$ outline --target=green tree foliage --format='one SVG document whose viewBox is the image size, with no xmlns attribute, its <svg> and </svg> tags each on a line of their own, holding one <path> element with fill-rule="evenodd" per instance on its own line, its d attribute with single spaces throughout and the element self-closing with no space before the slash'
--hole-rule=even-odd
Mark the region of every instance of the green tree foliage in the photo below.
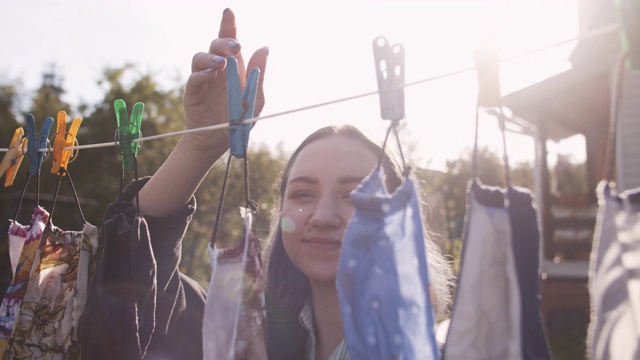
<svg viewBox="0 0 640 360">
<path fill-rule="evenodd" d="M 19 126 L 16 118 L 14 115 L 18 96 L 15 84 L 10 82 L 0 84 L 0 147 L 7 148 L 9 145 L 15 129 Z M 7 229 L 7 221 L 3 221 L 0 227 L 0 294 L 3 294 L 3 289 L 10 285 L 11 277 L 10 260 L 8 254 L 8 240 L 6 235 Z M 7 197 L 9 193 L 9 189 L 2 186 L 4 182 L 3 176 L 0 180 L 0 203 L 3 203 L 0 207 L 0 214 L 6 218 L 13 208 L 13 204 Z M 4 154 L 0 153 L 3 157 Z"/>
<path fill-rule="evenodd" d="M 570 154 L 558 154 L 556 163 L 552 170 L 551 174 L 553 178 L 553 192 L 557 195 L 583 195 L 588 193 L 587 175 L 586 164 L 584 163 L 576 163 Z"/>
<path fill-rule="evenodd" d="M 51 65 L 50 69 L 42 74 L 42 83 L 39 89 L 37 90 L 32 102 L 30 109 L 27 113 L 32 114 L 36 120 L 37 128 L 39 130 L 41 125 L 47 117 L 51 117 L 56 120 L 58 111 L 65 111 L 68 115 L 71 109 L 70 105 L 62 100 L 62 97 L 65 92 L 63 86 L 63 79 L 57 74 L 55 66 Z M 55 128 L 51 131 L 55 132 Z"/>
<path fill-rule="evenodd" d="M 18 96 L 16 84 L 9 82 L 0 84 L 0 124 L 3 124 L 0 127 L 0 147 L 7 147 L 9 144 L 15 130 L 19 126 L 17 119 L 14 115 L 16 111 L 18 99 Z"/>
</svg>

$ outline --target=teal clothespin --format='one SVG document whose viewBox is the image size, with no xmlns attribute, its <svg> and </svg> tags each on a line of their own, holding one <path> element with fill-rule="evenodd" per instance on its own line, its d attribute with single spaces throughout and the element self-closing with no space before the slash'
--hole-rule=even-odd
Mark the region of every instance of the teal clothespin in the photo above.
<svg viewBox="0 0 640 360">
<path fill-rule="evenodd" d="M 48 149 L 47 144 L 49 133 L 53 123 L 53 117 L 47 117 L 41 129 L 40 136 L 37 140 L 36 137 L 37 135 L 36 130 L 35 117 L 31 114 L 26 115 L 27 129 L 27 135 L 28 139 L 27 154 L 30 160 L 29 175 L 37 175 L 40 171 L 41 165 L 45 155 L 45 153 L 38 150 Z"/>
<path fill-rule="evenodd" d="M 404 86 L 405 75 L 404 62 L 404 48 L 400 43 L 392 46 L 388 43 L 387 39 L 383 37 L 376 37 L 373 42 L 374 59 L 375 63 L 381 114 L 381 117 L 386 120 L 391 120 L 395 123 L 403 119 L 405 115 Z"/>
<path fill-rule="evenodd" d="M 123 171 L 130 171 L 134 170 L 134 164 L 135 158 L 139 152 L 140 144 L 133 141 L 141 137 L 141 123 L 145 105 L 141 102 L 136 102 L 133 107 L 130 118 L 127 112 L 126 103 L 121 99 L 117 99 L 114 103 L 118 127 L 117 134 L 118 147 L 123 158 Z"/>
<path fill-rule="evenodd" d="M 245 120 L 254 117 L 255 102 L 257 94 L 258 82 L 260 71 L 258 68 L 253 68 L 250 72 L 245 85 L 244 94 L 241 90 L 237 61 L 232 55 L 227 58 L 227 83 L 228 105 L 229 124 L 230 134 L 230 149 L 231 155 L 240 158 L 245 158 L 245 151 L 248 147 L 249 133 L 254 123 L 244 123 Z"/>
</svg>

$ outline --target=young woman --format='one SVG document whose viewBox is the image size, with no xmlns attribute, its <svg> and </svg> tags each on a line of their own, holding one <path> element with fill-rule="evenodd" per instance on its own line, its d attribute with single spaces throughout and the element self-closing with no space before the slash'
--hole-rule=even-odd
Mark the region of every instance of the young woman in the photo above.
<svg viewBox="0 0 640 360">
<path fill-rule="evenodd" d="M 349 194 L 377 165 L 382 148 L 352 126 L 322 128 L 310 135 L 296 150 L 285 168 L 280 187 L 281 200 L 271 235 L 267 257 L 268 339 L 269 359 L 342 359 L 347 358 L 335 280 L 343 235 L 354 209 Z M 186 358 L 197 357 L 202 348 L 201 330 L 204 293 L 197 284 L 178 272 L 181 238 L 195 208 L 194 193 L 213 164 L 230 147 L 228 130 L 185 135 L 159 170 L 149 179 L 130 186 L 126 193 L 130 199 L 139 188 L 140 211 L 147 220 L 154 253 L 161 249 L 162 253 L 156 256 L 158 274 L 163 273 L 166 284 L 158 280 L 158 302 L 155 318 L 166 320 L 156 326 L 149 354 L 182 355 Z M 236 34 L 235 15 L 227 8 L 223 14 L 218 38 L 211 43 L 208 52 L 195 54 L 192 61 L 192 73 L 187 83 L 183 101 L 187 128 L 195 128 L 227 122 L 225 57 L 231 55 L 238 59 L 241 80 L 245 78 L 247 68 L 257 67 L 261 70 L 256 116 L 264 105 L 263 85 L 268 48 L 264 47 L 254 53 L 245 67 Z M 436 247 L 429 239 L 425 239 L 429 253 L 432 299 L 437 310 L 443 313 L 449 300 L 448 287 L 451 271 Z M 384 154 L 383 161 L 389 193 L 403 182 L 398 168 L 388 155 Z M 163 310 L 170 314 L 157 314 Z"/>
</svg>

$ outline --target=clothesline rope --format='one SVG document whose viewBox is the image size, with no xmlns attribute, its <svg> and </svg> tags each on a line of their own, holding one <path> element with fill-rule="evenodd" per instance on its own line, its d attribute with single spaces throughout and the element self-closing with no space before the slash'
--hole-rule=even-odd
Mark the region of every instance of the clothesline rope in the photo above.
<svg viewBox="0 0 640 360">
<path fill-rule="evenodd" d="M 615 23 L 591 31 L 579 36 L 552 44 L 526 52 L 513 56 L 501 59 L 500 62 L 505 62 L 527 56 L 553 48 L 605 34 L 619 29 L 619 24 Z M 353 100 L 378 94 L 377 90 L 360 94 L 324 102 L 301 107 L 272 114 L 245 120 L 246 123 L 251 123 L 317 108 Z M 154 135 L 148 136 L 133 140 L 135 142 L 141 142 L 168 137 L 221 129 L 229 127 L 228 123 L 221 124 Z M 427 78 L 404 84 L 404 88 L 449 77 L 462 74 L 467 72 L 474 71 L 476 67 L 471 67 L 437 75 Z M 66 150 L 75 150 L 105 147 L 118 145 L 117 141 L 100 143 L 73 146 L 63 148 Z M 10 149 L 4 148 L 0 148 L 0 152 L 6 152 Z M 45 153 L 48 149 L 38 150 Z"/>
</svg>

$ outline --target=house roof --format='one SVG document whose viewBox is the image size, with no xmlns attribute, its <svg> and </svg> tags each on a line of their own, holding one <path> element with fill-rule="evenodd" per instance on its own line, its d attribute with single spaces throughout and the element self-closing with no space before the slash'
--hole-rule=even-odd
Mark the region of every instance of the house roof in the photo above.
<svg viewBox="0 0 640 360">
<path fill-rule="evenodd" d="M 606 31 L 600 31 L 593 36 L 583 37 L 578 43 L 569 58 L 573 68 L 535 84 L 504 96 L 503 101 L 515 116 L 533 124 L 540 128 L 542 124 L 546 130 L 546 137 L 553 140 L 559 140 L 580 133 L 608 131 L 611 89 L 611 73 L 621 48 L 618 30 L 615 21 L 603 26 L 602 17 L 592 22 L 592 26 Z M 610 14 L 606 17 L 610 20 L 612 16 Z"/>
</svg>

